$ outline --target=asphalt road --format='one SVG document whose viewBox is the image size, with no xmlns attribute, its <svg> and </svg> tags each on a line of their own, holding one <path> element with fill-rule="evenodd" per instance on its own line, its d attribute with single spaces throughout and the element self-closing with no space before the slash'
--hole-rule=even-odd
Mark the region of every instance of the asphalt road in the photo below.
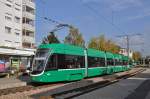
<svg viewBox="0 0 150 99">
<path fill-rule="evenodd" d="M 147 69 L 147 70 L 133 77 L 131 77 L 127 79 L 122 80 L 116 83 L 110 85 L 93 91 L 82 95 L 74 98 L 72 99 L 150 99 L 150 69 Z"/>
</svg>

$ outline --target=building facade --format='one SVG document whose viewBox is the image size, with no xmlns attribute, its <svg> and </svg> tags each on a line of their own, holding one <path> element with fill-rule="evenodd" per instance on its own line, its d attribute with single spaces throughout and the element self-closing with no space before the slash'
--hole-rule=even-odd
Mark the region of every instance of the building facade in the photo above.
<svg viewBox="0 0 150 99">
<path fill-rule="evenodd" d="M 127 56 L 128 56 L 128 52 L 126 48 L 121 48 L 119 53 L 124 55 Z M 131 59 L 133 55 L 133 51 L 131 50 L 129 50 L 129 56 Z"/>
<path fill-rule="evenodd" d="M 35 4 L 34 0 L 0 0 L 0 38 L 1 36 L 0 43 L 0 60 L 5 61 L 7 64 L 9 61 L 9 65 L 14 65 L 11 63 L 15 62 L 19 64 L 17 65 L 23 64 L 27 66 L 28 64 L 29 66 L 30 57 L 34 55 L 35 49 Z"/>
<path fill-rule="evenodd" d="M 23 34 L 22 39 L 22 46 L 25 48 L 34 48 L 35 44 L 35 5 L 34 0 L 23 0 L 23 12 L 22 16 L 23 14 L 22 18 L 23 22 L 22 20 L 23 23 L 22 34 L 23 32 L 22 36 Z"/>
</svg>

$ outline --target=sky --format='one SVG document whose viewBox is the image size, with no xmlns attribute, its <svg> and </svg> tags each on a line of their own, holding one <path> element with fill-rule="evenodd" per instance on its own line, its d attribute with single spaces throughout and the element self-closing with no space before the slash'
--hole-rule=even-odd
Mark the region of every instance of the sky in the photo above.
<svg viewBox="0 0 150 99">
<path fill-rule="evenodd" d="M 117 43 L 121 46 L 125 48 L 126 46 L 125 38 L 121 37 L 121 38 L 117 36 L 126 35 L 126 34 L 130 35 L 130 48 L 136 51 L 140 51 L 144 55 L 150 55 L 150 42 L 149 44 L 150 38 L 150 1 L 148 0 L 36 0 L 36 41 L 39 45 L 43 37 L 47 35 L 49 31 L 51 31 L 56 25 L 56 24 L 49 21 L 44 20 L 42 17 L 47 17 L 54 20 L 64 23 L 70 24 L 74 26 L 79 29 L 87 43 L 91 38 L 92 37 L 97 37 L 102 34 L 104 34 L 107 38 L 111 39 Z M 62 41 L 63 41 L 64 37 L 68 34 L 67 29 L 67 28 L 64 29 L 56 33 L 57 37 Z M 142 34 L 140 35 L 133 35 L 135 34 Z"/>
</svg>

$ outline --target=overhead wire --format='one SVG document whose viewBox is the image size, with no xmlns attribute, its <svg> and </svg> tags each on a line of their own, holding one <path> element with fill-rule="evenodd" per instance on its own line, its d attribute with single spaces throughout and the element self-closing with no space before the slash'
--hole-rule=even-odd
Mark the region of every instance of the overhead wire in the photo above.
<svg viewBox="0 0 150 99">
<path fill-rule="evenodd" d="M 112 22 L 110 21 L 106 18 L 105 19 L 105 15 L 104 17 L 103 15 L 98 12 L 100 11 L 98 11 L 94 8 L 83 2 L 83 0 L 79 0 L 85 7 L 89 9 L 93 12 L 99 17 L 101 17 L 103 20 L 111 25 L 119 31 L 122 31 L 120 32 L 125 33 L 123 30 Z"/>
</svg>

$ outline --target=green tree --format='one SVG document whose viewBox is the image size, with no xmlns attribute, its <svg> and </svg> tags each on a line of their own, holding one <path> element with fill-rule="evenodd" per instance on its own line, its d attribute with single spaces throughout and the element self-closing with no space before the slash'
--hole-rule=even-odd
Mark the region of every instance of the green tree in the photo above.
<svg viewBox="0 0 150 99">
<path fill-rule="evenodd" d="M 61 43 L 60 42 L 57 37 L 53 32 L 50 32 L 48 36 L 43 38 L 42 43 L 45 44 L 57 43 Z"/>
<path fill-rule="evenodd" d="M 70 26 L 69 33 L 65 38 L 64 43 L 69 44 L 75 45 L 79 46 L 84 47 L 85 43 L 84 39 L 83 39 L 82 35 L 77 28 L 71 27 Z"/>
</svg>

